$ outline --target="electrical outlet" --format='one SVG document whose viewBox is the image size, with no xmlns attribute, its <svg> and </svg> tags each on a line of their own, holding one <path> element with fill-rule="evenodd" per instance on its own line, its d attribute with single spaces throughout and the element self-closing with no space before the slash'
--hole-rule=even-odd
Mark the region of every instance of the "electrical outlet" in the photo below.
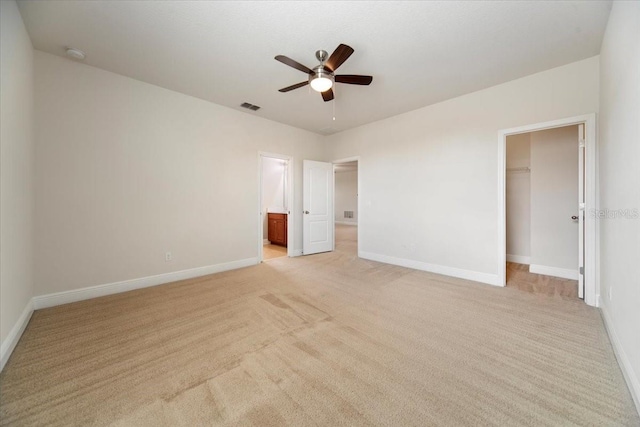
<svg viewBox="0 0 640 427">
<path fill-rule="evenodd" d="M 170 252 L 166 252 L 165 257 L 165 261 L 172 261 L 172 253 Z"/>
</svg>

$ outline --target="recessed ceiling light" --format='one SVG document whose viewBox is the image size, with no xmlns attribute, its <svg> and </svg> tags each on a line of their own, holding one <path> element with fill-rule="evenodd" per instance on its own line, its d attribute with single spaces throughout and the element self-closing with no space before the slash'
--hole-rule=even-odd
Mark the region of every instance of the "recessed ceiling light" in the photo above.
<svg viewBox="0 0 640 427">
<path fill-rule="evenodd" d="M 84 52 L 78 49 L 74 48 L 67 48 L 66 51 L 67 56 L 68 56 L 74 59 L 80 60 L 84 60 L 86 56 Z"/>
</svg>

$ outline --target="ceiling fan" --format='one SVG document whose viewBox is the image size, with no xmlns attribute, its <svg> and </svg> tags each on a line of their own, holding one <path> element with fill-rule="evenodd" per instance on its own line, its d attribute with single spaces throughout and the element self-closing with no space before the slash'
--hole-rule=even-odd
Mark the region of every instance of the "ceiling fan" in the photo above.
<svg viewBox="0 0 640 427">
<path fill-rule="evenodd" d="M 308 81 L 301 82 L 281 89 L 278 92 L 287 92 L 310 84 L 315 91 L 320 92 L 325 102 L 330 101 L 334 99 L 334 94 L 332 88 L 334 83 L 341 83 L 361 85 L 369 85 L 372 81 L 372 76 L 358 75 L 334 75 L 335 71 L 347 60 L 354 51 L 351 47 L 341 43 L 329 57 L 327 52 L 319 49 L 316 53 L 316 58 L 320 61 L 319 65 L 311 69 L 285 56 L 281 55 L 276 56 L 275 59 L 283 63 L 308 74 L 309 76 Z"/>
</svg>

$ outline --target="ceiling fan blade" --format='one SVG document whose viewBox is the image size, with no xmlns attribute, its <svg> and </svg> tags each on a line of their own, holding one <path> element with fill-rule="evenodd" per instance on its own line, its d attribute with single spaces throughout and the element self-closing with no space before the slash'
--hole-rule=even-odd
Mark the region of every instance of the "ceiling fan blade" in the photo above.
<svg viewBox="0 0 640 427">
<path fill-rule="evenodd" d="M 275 57 L 276 60 L 294 68 L 299 70 L 308 74 L 313 74 L 313 71 L 307 67 L 301 64 L 294 60 L 283 55 L 279 55 Z"/>
<path fill-rule="evenodd" d="M 335 82 L 350 84 L 363 85 L 367 85 L 371 84 L 373 76 L 357 75 L 335 75 Z"/>
<path fill-rule="evenodd" d="M 299 83 L 280 89 L 279 88 L 279 92 L 286 92 L 299 88 L 303 87 L 309 84 L 309 81 L 306 81 Z"/>
<path fill-rule="evenodd" d="M 351 47 L 344 44 L 340 44 L 325 63 L 325 67 L 330 69 L 331 71 L 335 71 L 338 67 L 344 63 L 354 51 Z"/>
<path fill-rule="evenodd" d="M 326 91 L 321 93 L 322 96 L 325 102 L 326 102 L 330 101 L 334 99 L 334 94 L 332 89 L 331 88 Z"/>
</svg>

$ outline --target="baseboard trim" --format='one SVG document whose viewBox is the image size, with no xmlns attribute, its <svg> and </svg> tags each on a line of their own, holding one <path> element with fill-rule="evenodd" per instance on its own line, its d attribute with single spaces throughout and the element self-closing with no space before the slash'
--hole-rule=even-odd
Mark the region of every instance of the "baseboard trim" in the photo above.
<svg viewBox="0 0 640 427">
<path fill-rule="evenodd" d="M 339 221 L 334 221 L 335 224 L 346 225 L 358 226 L 357 222 L 353 222 Z"/>
<path fill-rule="evenodd" d="M 600 308 L 605 327 L 616 356 L 619 365 L 624 377 L 637 410 L 640 414 L 640 381 L 637 374 L 634 371 L 630 361 L 623 348 L 616 333 L 611 318 L 604 306 Z"/>
<path fill-rule="evenodd" d="M 268 239 L 263 239 L 263 245 L 267 245 L 271 243 Z"/>
<path fill-rule="evenodd" d="M 33 298 L 33 306 L 35 310 L 94 298 L 158 285 L 197 277 L 250 266 L 258 264 L 258 259 L 254 257 L 231 262 L 195 268 L 146 277 L 88 287 L 79 289 L 37 296 Z"/>
<path fill-rule="evenodd" d="M 552 276 L 562 278 L 573 280 L 578 280 L 578 271 L 576 270 L 567 269 L 531 264 L 529 267 L 529 272 L 537 274 Z"/>
<path fill-rule="evenodd" d="M 530 265 L 530 257 L 528 256 L 522 256 L 518 255 L 506 254 L 506 261 L 521 264 Z"/>
<path fill-rule="evenodd" d="M 29 322 L 34 310 L 33 299 L 30 299 L 24 309 L 18 320 L 10 331 L 6 338 L 2 343 L 0 347 L 0 373 L 3 369 L 20 339 Z"/>
<path fill-rule="evenodd" d="M 359 257 L 370 260 L 414 269 L 469 280 L 497 286 L 503 286 L 498 283 L 498 276 L 493 274 L 484 273 L 450 267 L 426 263 L 418 261 L 399 258 L 367 252 L 359 251 Z"/>
</svg>

